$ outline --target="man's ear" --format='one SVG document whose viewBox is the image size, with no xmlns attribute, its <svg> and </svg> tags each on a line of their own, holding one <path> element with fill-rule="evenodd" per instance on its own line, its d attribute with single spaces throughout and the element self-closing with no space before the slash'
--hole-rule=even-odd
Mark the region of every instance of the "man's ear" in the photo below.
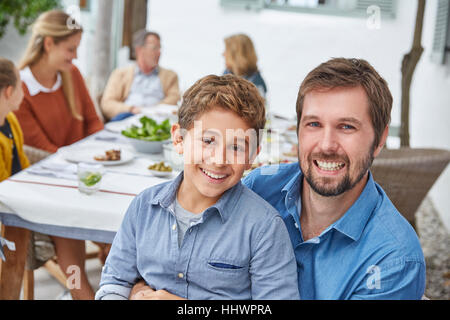
<svg viewBox="0 0 450 320">
<path fill-rule="evenodd" d="M 379 144 L 375 149 L 373 155 L 374 158 L 376 158 L 379 154 L 383 148 L 386 142 L 389 132 L 389 126 L 387 125 L 383 132 L 383 133 L 380 140 Z"/>
<path fill-rule="evenodd" d="M 177 123 L 176 123 L 172 125 L 171 130 L 172 142 L 175 148 L 175 151 L 179 154 L 183 154 L 183 138 L 180 125 Z"/>
</svg>

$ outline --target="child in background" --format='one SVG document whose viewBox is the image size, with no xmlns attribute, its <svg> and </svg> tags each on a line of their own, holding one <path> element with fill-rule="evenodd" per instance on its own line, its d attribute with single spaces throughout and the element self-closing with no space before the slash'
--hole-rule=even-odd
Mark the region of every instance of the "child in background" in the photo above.
<svg viewBox="0 0 450 320">
<path fill-rule="evenodd" d="M 29 166 L 29 162 L 23 151 L 23 133 L 15 115 L 11 112 L 18 109 L 24 96 L 18 70 L 11 61 L 0 57 L 0 182 L 6 179 L 10 176 Z M 0 258 L 5 259 L 2 250 L 2 245 L 8 243 L 0 237 Z"/>
<path fill-rule="evenodd" d="M 23 151 L 23 133 L 15 115 L 11 112 L 18 109 L 24 96 L 18 71 L 12 62 L 4 58 L 0 58 L 0 146 L 0 181 L 4 180 L 10 176 L 29 166 L 29 162 Z"/>
<path fill-rule="evenodd" d="M 174 180 L 149 188 L 136 197 L 130 205 L 113 243 L 105 265 L 96 299 L 128 299 L 133 285 L 142 279 L 149 286 L 135 294 L 130 299 L 298 299 L 297 270 L 292 247 L 284 222 L 274 208 L 243 185 L 240 181 L 245 170 L 249 169 L 259 150 L 260 131 L 265 126 L 265 114 L 264 101 L 255 85 L 240 77 L 232 75 L 217 76 L 211 75 L 198 80 L 185 94 L 178 114 L 179 122 L 172 127 L 172 139 L 177 152 L 184 155 L 184 171 Z"/>
</svg>

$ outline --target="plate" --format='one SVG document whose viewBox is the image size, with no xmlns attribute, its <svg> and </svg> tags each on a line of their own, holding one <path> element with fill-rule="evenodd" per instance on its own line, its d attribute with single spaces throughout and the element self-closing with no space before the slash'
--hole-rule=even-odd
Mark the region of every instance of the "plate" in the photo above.
<svg viewBox="0 0 450 320">
<path fill-rule="evenodd" d="M 117 165 L 124 164 L 134 159 L 135 156 L 133 152 L 120 147 L 115 147 L 83 146 L 73 146 L 69 147 L 60 148 L 58 151 L 66 161 L 77 163 L 81 162 L 94 163 L 100 163 L 106 166 Z M 110 149 L 121 150 L 121 159 L 116 161 L 99 161 L 94 159 L 95 156 L 100 156 L 105 155 L 105 151 Z"/>
<path fill-rule="evenodd" d="M 160 171 L 149 169 L 148 170 L 153 176 L 161 178 L 168 178 L 172 177 L 173 173 L 173 171 Z"/>
</svg>

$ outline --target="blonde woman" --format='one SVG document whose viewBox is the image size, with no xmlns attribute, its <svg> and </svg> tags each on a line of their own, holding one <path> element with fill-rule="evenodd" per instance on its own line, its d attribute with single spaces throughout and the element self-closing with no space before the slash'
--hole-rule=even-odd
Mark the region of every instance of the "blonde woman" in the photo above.
<svg viewBox="0 0 450 320">
<path fill-rule="evenodd" d="M 81 27 L 74 27 L 70 16 L 60 10 L 54 10 L 42 14 L 33 25 L 33 32 L 24 56 L 19 66 L 25 96 L 19 110 L 15 113 L 24 132 L 25 144 L 54 153 L 60 147 L 71 144 L 102 129 L 103 125 L 97 114 L 83 79 L 78 69 L 72 64 L 72 60 L 77 58 L 77 49 L 81 40 L 82 31 Z"/>
<path fill-rule="evenodd" d="M 79 70 L 71 63 L 77 56 L 77 49 L 81 40 L 82 31 L 81 27 L 74 27 L 70 16 L 60 10 L 52 10 L 41 15 L 33 25 L 32 35 L 24 56 L 19 66 L 24 94 L 24 99 L 18 111 L 15 112 L 24 133 L 25 144 L 54 153 L 60 147 L 71 144 L 102 129 L 103 124 L 97 115 L 94 106 Z M 60 267 L 65 273 L 69 266 L 79 266 L 81 286 L 71 290 L 72 299 L 94 299 L 94 293 L 84 272 L 85 254 L 85 241 L 56 237 L 52 236 L 51 239 L 55 245 L 56 253 Z"/>
<path fill-rule="evenodd" d="M 242 77 L 251 82 L 256 86 L 263 97 L 265 97 L 267 92 L 267 87 L 257 67 L 257 57 L 252 40 L 246 34 L 235 34 L 224 39 L 225 45 L 225 50 L 223 54 L 225 59 L 226 69 L 224 74 L 228 74 L 230 73 Z"/>
</svg>

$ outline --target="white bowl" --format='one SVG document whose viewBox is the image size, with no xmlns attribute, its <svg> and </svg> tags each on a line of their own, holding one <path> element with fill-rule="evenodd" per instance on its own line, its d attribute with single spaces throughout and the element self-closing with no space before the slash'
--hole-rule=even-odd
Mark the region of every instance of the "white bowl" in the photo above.
<svg viewBox="0 0 450 320">
<path fill-rule="evenodd" d="M 163 152 L 163 147 L 162 147 L 164 143 L 167 143 L 167 140 L 163 141 L 148 141 L 122 136 L 128 141 L 129 141 L 136 151 L 143 153 L 149 153 L 154 154 Z"/>
<path fill-rule="evenodd" d="M 156 170 L 148 169 L 152 174 L 153 176 L 161 178 L 171 178 L 173 174 L 173 171 L 160 171 Z"/>
</svg>

